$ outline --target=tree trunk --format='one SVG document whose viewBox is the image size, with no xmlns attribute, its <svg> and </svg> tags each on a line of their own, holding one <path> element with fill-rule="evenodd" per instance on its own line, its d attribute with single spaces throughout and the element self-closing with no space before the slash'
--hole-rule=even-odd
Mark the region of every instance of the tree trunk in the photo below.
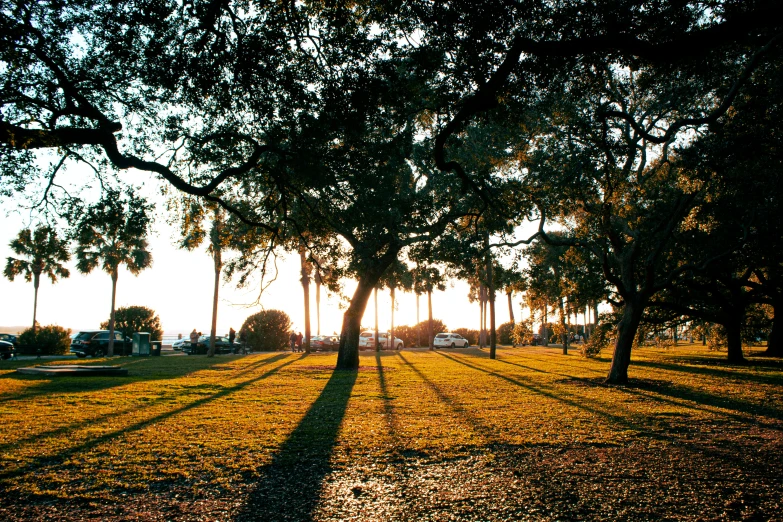
<svg viewBox="0 0 783 522">
<path fill-rule="evenodd" d="M 212 251 L 214 267 L 214 278 L 213 301 L 213 305 L 211 327 L 211 334 L 209 348 L 207 354 L 208 357 L 214 357 L 216 348 L 216 341 L 217 331 L 216 327 L 217 323 L 217 317 L 219 297 L 219 293 L 220 275 L 222 271 L 222 262 L 220 246 L 213 243 L 212 247 Z M 217 226 L 216 222 L 213 226 Z"/>
<path fill-rule="evenodd" d="M 617 326 L 617 338 L 615 344 L 615 348 L 610 371 L 605 382 L 615 384 L 626 384 L 628 380 L 627 372 L 630 362 L 633 343 L 635 337 L 640 323 L 644 307 L 642 297 L 636 296 L 633 298 L 626 299 L 620 320 Z"/>
<path fill-rule="evenodd" d="M 416 292 L 416 321 L 417 347 L 421 347 L 420 336 L 420 296 L 418 292 Z"/>
<path fill-rule="evenodd" d="M 742 345 L 741 332 L 743 320 L 744 318 L 739 314 L 735 315 L 732 315 L 730 320 L 726 323 L 723 324 L 727 338 L 727 361 L 733 363 L 744 363 L 745 361 L 742 350 Z"/>
<path fill-rule="evenodd" d="M 433 324 L 432 301 L 431 297 L 432 295 L 432 291 L 428 289 L 428 335 L 429 349 L 434 351 L 434 339 Z"/>
<path fill-rule="evenodd" d="M 301 282 L 303 289 L 304 313 L 304 326 L 305 330 L 304 341 L 304 347 L 305 353 L 310 354 L 310 336 L 311 332 L 309 298 L 310 270 L 306 257 L 305 247 L 301 244 L 299 249 L 301 269 Z"/>
<path fill-rule="evenodd" d="M 115 320 L 116 289 L 118 277 L 118 269 L 116 266 L 112 272 L 111 276 L 112 282 L 112 291 L 111 306 L 109 326 L 108 356 L 114 356 L 114 342 Z"/>
<path fill-rule="evenodd" d="M 562 297 L 560 297 L 558 301 L 558 305 L 560 318 L 561 328 L 563 332 L 561 336 L 563 355 L 568 355 L 568 344 L 569 330 L 566 324 L 566 316 Z"/>
<path fill-rule="evenodd" d="M 479 292 L 480 317 L 479 326 L 479 347 L 482 348 L 485 346 L 484 321 L 485 312 L 484 314 L 485 307 L 484 292 L 483 285 L 480 285 Z"/>
<path fill-rule="evenodd" d="M 593 328 L 591 328 L 591 335 L 594 331 L 597 324 L 599 319 L 598 310 L 598 303 L 594 301 L 593 306 Z"/>
<path fill-rule="evenodd" d="M 513 327 L 515 324 L 515 320 L 513 311 L 512 292 L 509 290 L 506 291 L 507 295 L 509 311 L 510 322 L 512 325 L 512 347 L 515 347 L 515 344 L 513 334 Z"/>
<path fill-rule="evenodd" d="M 390 328 L 389 337 L 390 349 L 395 349 L 394 323 L 395 295 L 395 291 L 394 287 L 390 288 L 391 304 L 391 324 Z"/>
<path fill-rule="evenodd" d="M 357 369 L 359 365 L 359 352 L 358 348 L 359 336 L 361 332 L 361 321 L 365 311 L 367 303 L 377 281 L 378 277 L 360 277 L 357 287 L 350 304 L 344 315 L 341 332 L 340 343 L 336 367 L 338 369 Z"/>
<path fill-rule="evenodd" d="M 316 272 L 315 280 L 316 286 L 316 292 L 315 297 L 316 295 L 317 327 L 317 335 L 321 336 L 320 331 L 320 291 L 321 283 L 322 279 L 319 272 Z"/>
<path fill-rule="evenodd" d="M 543 308 L 543 337 L 542 335 L 543 346 L 548 346 L 549 341 L 548 320 L 548 305 L 545 304 Z"/>
<path fill-rule="evenodd" d="M 376 352 L 380 351 L 379 326 L 378 295 L 378 291 L 377 286 L 374 290 L 374 312 L 375 316 L 374 329 L 374 334 L 375 348 Z"/>
<path fill-rule="evenodd" d="M 40 281 L 40 272 L 34 274 L 33 278 L 34 286 L 34 307 L 33 320 L 32 331 L 34 337 L 37 329 L 37 300 Z"/>
<path fill-rule="evenodd" d="M 486 266 L 488 282 L 488 294 L 490 317 L 490 359 L 496 359 L 496 334 L 495 311 L 495 290 L 493 272 L 492 261 L 491 257 L 487 254 Z"/>
</svg>

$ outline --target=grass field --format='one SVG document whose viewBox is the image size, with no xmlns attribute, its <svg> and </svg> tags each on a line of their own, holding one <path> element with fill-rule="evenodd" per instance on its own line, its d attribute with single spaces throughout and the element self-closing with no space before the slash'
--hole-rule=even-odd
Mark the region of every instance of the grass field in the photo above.
<svg viewBox="0 0 783 522">
<path fill-rule="evenodd" d="M 577 354 L 562 356 L 557 348 L 499 348 L 497 361 L 478 349 L 362 354 L 359 372 L 333 371 L 336 355 L 273 353 L 246 356 L 131 358 L 110 359 L 131 371 L 129 377 L 43 378 L 14 373 L 25 362 L 0 362 L 0 520 L 75 520 L 93 517 L 109 520 L 744 520 L 781 519 L 783 487 L 783 363 L 752 356 L 748 365 L 732 366 L 721 360 L 725 355 L 689 345 L 668 350 L 645 348 L 635 353 L 627 388 L 603 385 L 610 359 L 585 360 Z"/>
</svg>

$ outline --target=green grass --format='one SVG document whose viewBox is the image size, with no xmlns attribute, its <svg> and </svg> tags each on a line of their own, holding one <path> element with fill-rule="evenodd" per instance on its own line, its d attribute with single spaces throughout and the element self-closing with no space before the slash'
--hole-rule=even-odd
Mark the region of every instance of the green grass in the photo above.
<svg viewBox="0 0 783 522">
<path fill-rule="evenodd" d="M 725 355 L 690 346 L 667 349 L 642 348 L 635 355 L 627 388 L 603 385 L 610 359 L 585 360 L 576 354 L 563 356 L 557 348 L 499 348 L 497 361 L 478 349 L 362 354 L 359 372 L 333 371 L 335 355 L 263 354 L 253 356 L 116 358 L 110 362 L 129 368 L 129 377 L 45 378 L 20 375 L 12 371 L 25 362 L 2 362 L 0 379 L 0 519 L 75 519 L 93 516 L 121 520 L 307 520 L 358 520 L 679 519 L 767 519 L 781 516 L 779 496 L 783 479 L 783 367 L 781 361 L 752 357 L 749 365 L 731 366 L 721 360 Z"/>
</svg>

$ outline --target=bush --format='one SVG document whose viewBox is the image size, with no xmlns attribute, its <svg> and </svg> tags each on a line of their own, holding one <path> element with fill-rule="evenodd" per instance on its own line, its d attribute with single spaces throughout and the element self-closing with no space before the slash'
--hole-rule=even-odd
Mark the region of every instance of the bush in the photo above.
<svg viewBox="0 0 783 522">
<path fill-rule="evenodd" d="M 469 341 L 472 346 L 477 346 L 479 343 L 479 332 L 480 331 L 466 328 L 459 328 L 454 330 L 453 329 L 453 333 L 457 333 Z"/>
<path fill-rule="evenodd" d="M 497 338 L 497 343 L 503 345 L 509 345 L 516 344 L 513 339 L 513 331 L 515 324 L 511 322 L 507 322 L 502 324 L 498 327 L 496 332 Z"/>
<path fill-rule="evenodd" d="M 516 345 L 533 345 L 533 334 L 532 323 L 529 319 L 525 321 L 521 321 L 515 324 L 512 333 L 512 337 Z"/>
<path fill-rule="evenodd" d="M 399 325 L 401 326 L 395 326 L 394 336 L 402 340 L 405 347 L 413 347 L 417 346 L 417 331 L 415 326 Z M 420 340 L 422 343 L 426 341 L 426 330 L 420 332 Z"/>
<path fill-rule="evenodd" d="M 601 350 L 607 347 L 611 341 L 610 337 L 614 329 L 614 324 L 611 323 L 604 320 L 600 320 L 587 341 L 581 345 L 580 350 L 581 355 L 588 358 L 592 358 L 596 357 L 600 354 Z"/>
<path fill-rule="evenodd" d="M 35 334 L 31 328 L 24 331 L 18 338 L 19 346 L 19 353 L 24 354 L 37 355 L 40 348 L 40 355 L 61 355 L 69 353 L 70 343 L 70 336 L 71 330 L 54 325 L 36 327 Z"/>
<path fill-rule="evenodd" d="M 288 348 L 290 344 L 290 335 L 292 324 L 289 316 L 284 312 L 277 310 L 264 310 L 248 317 L 243 324 L 240 331 L 246 331 L 246 340 L 248 348 L 254 351 L 269 351 L 284 350 Z"/>
<path fill-rule="evenodd" d="M 133 334 L 139 332 L 146 332 L 150 333 L 150 341 L 158 341 L 162 340 L 162 331 L 160 319 L 152 309 L 142 306 L 129 306 L 118 308 L 115 312 L 115 331 L 121 331 L 127 337 L 132 337 Z M 100 329 L 108 330 L 109 326 L 108 320 L 100 324 Z"/>
</svg>

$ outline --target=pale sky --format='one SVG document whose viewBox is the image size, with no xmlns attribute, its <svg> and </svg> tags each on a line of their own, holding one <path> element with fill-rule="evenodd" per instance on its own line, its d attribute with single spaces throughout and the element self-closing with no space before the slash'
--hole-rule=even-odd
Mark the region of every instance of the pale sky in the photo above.
<svg viewBox="0 0 783 522">
<path fill-rule="evenodd" d="M 177 234 L 175 229 L 166 224 L 162 213 L 156 221 L 154 235 L 149 239 L 154 265 L 136 277 L 122 269 L 118 279 L 116 306 L 142 305 L 153 309 L 159 314 L 165 334 L 185 333 L 195 328 L 205 333 L 210 331 L 214 274 L 212 262 L 204 247 L 191 252 L 179 249 L 175 245 Z M 71 278 L 59 280 L 54 286 L 48 278 L 42 279 L 39 290 L 37 321 L 43 325 L 55 324 L 75 330 L 99 328 L 99 323 L 108 319 L 111 301 L 111 278 L 98 268 L 86 276 L 77 272 L 73 258 L 67 265 L 71 273 Z M 299 279 L 299 255 L 280 258 L 277 264 L 279 271 L 277 279 L 265 291 L 260 300 L 264 309 L 280 309 L 290 316 L 296 330 L 304 331 L 303 291 Z M 460 281 L 449 282 L 447 291 L 433 293 L 433 313 L 435 318 L 443 320 L 449 329 L 464 327 L 477 329 L 479 324 L 479 304 L 467 301 L 468 285 Z M 0 327 L 29 326 L 32 322 L 34 292 L 32 284 L 19 277 L 12 282 L 2 276 L 0 283 Z M 218 335 L 226 334 L 230 326 L 238 330 L 247 316 L 260 310 L 259 306 L 247 307 L 258 298 L 258 283 L 238 291 L 235 282 L 221 282 L 218 316 Z M 19 213 L 5 214 L 14 205 L 4 202 L 4 211 L 0 216 L 0 258 L 4 268 L 7 257 L 14 255 L 8 244 L 21 229 L 30 225 Z M 338 296 L 328 295 L 322 287 L 321 310 L 321 334 L 340 332 L 343 314 Z M 416 300 L 414 295 L 398 292 L 395 325 L 413 325 L 416 321 Z M 390 323 L 390 297 L 387 289 L 378 292 L 380 330 L 388 330 Z M 497 297 L 497 325 L 509 321 L 506 295 L 499 293 Z M 312 335 L 316 333 L 315 284 L 310 289 Z M 374 321 L 374 305 L 371 297 L 362 324 L 371 328 Z M 420 300 L 420 319 L 425 321 L 427 314 L 425 295 Z M 344 291 L 350 297 L 355 287 L 355 281 L 344 281 Z M 520 296 L 515 296 L 515 317 L 520 318 Z"/>
</svg>

